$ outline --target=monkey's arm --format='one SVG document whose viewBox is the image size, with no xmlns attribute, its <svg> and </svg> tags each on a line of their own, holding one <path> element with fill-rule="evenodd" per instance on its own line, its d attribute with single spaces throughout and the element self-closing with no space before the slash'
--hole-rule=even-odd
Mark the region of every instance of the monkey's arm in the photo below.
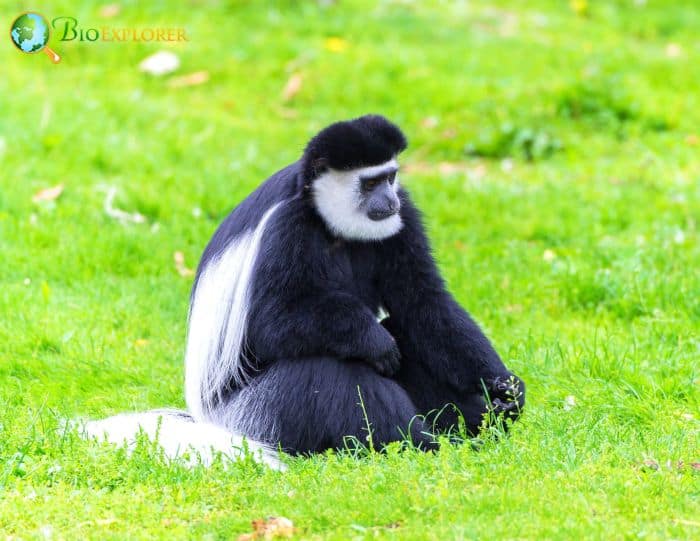
<svg viewBox="0 0 700 541">
<path fill-rule="evenodd" d="M 330 356 L 342 359 L 361 359 L 369 363 L 382 375 L 392 375 L 399 367 L 399 352 L 395 341 L 389 332 L 377 322 L 370 310 L 349 295 L 340 292 L 316 291 L 305 297 L 291 295 L 286 298 L 266 296 L 259 298 L 252 314 L 249 330 L 249 345 L 258 359 L 264 363 L 279 359 L 307 358 L 321 356 Z"/>
<path fill-rule="evenodd" d="M 387 241 L 383 251 L 387 256 L 386 278 L 382 294 L 390 317 L 383 323 L 398 343 L 404 362 L 419 362 L 437 379 L 465 392 L 479 392 L 482 379 L 486 382 L 495 378 L 508 377 L 509 373 L 491 344 L 477 325 L 446 289 L 442 278 L 431 254 L 429 243 L 422 225 L 420 214 L 411 202 L 406 193 L 401 192 L 403 227 L 401 232 Z"/>
<path fill-rule="evenodd" d="M 390 375 L 398 371 L 400 355 L 394 338 L 377 320 L 371 309 L 350 293 L 335 285 L 328 273 L 328 261 L 323 243 L 318 237 L 318 232 L 304 224 L 294 224 L 294 216 L 282 215 L 280 220 L 286 227 L 276 229 L 266 240 L 265 256 L 258 261 L 255 272 L 255 280 L 250 303 L 251 309 L 247 333 L 247 344 L 261 365 L 275 360 L 327 356 L 343 359 L 358 359 L 369 363 L 381 374 Z"/>
</svg>

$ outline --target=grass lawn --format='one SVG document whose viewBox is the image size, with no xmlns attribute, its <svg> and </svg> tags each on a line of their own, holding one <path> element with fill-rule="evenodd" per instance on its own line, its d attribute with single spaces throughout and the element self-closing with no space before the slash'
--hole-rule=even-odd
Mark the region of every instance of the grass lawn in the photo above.
<svg viewBox="0 0 700 541">
<path fill-rule="evenodd" d="M 39 7 L 48 17 L 76 16 L 81 27 L 185 26 L 190 41 L 178 44 L 50 42 L 64 60 L 55 67 L 44 54 L 22 55 L 4 38 L 0 58 L 0 539 L 237 539 L 258 517 L 287 516 L 303 539 L 699 539 L 700 528 L 700 7 L 695 0 L 392 2 L 245 2 L 198 0 L 148 3 L 125 0 L 110 19 L 93 2 L 45 2 Z M 507 364 L 528 383 L 527 411 L 505 440 L 484 434 L 482 450 L 447 446 L 435 456 L 411 452 L 291 460 L 287 473 L 270 472 L 251 462 L 205 469 L 166 463 L 145 446 L 131 457 L 60 428 L 65 418 L 102 417 L 122 411 L 184 405 L 182 384 L 186 318 L 192 269 L 219 221 L 264 178 L 297 158 L 308 138 L 327 123 L 369 112 L 381 112 L 398 123 L 410 137 L 402 179 L 424 211 L 437 258 L 452 291 L 482 325 Z M 154 78 L 138 71 L 139 61 L 164 47 L 178 54 L 182 65 L 174 74 Z M 143 216 L 141 223 L 123 222 L 104 211 L 109 192 L 115 208 Z M 0 7 L 2 25 L 31 5 L 7 0 Z M 59 198 L 33 202 L 38 191 L 63 183 Z M 176 77 L 201 71 L 209 76 L 183 82 Z M 179 273 L 173 254 L 185 256 Z"/>
</svg>

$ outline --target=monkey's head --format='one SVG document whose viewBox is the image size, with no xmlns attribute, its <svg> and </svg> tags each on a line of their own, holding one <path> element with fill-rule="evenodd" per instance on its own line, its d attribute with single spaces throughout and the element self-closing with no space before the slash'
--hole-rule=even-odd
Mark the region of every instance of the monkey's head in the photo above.
<svg viewBox="0 0 700 541">
<path fill-rule="evenodd" d="M 310 192 L 315 207 L 331 232 L 339 237 L 350 240 L 380 240 L 396 234 L 402 226 L 398 193 L 398 170 L 397 155 L 407 147 L 406 138 L 398 127 L 380 115 L 366 115 L 353 120 L 339 122 L 331 125 L 320 132 L 308 143 L 301 161 L 304 189 Z"/>
</svg>

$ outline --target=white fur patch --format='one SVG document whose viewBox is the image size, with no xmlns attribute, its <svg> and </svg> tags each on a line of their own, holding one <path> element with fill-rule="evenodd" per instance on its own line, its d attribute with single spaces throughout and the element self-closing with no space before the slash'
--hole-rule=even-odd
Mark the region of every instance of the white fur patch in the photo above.
<svg viewBox="0 0 700 541">
<path fill-rule="evenodd" d="M 245 232 L 235 238 L 223 252 L 209 263 L 200 276 L 191 306 L 185 364 L 185 397 L 190 412 L 196 421 L 208 421 L 215 402 L 223 399 L 223 394 L 232 380 L 239 385 L 245 383 L 245 368 L 241 362 L 249 305 L 249 291 L 253 268 L 259 251 L 261 239 L 270 218 L 278 207 L 279 203 L 266 211 L 256 228 Z"/>
<path fill-rule="evenodd" d="M 390 237 L 399 232 L 403 224 L 399 213 L 384 220 L 374 221 L 367 217 L 365 213 L 359 209 L 360 199 L 360 177 L 376 175 L 397 168 L 397 163 L 394 159 L 390 161 L 376 166 L 359 168 L 347 171 L 329 170 L 314 180 L 312 185 L 314 201 L 318 211 L 331 231 L 337 236 L 351 240 L 379 240 Z M 394 184 L 394 190 L 398 190 L 398 176 Z"/>
<path fill-rule="evenodd" d="M 256 460 L 269 466 L 274 469 L 282 470 L 286 467 L 279 459 L 276 452 L 262 444 L 246 440 L 242 436 L 232 434 L 224 429 L 209 423 L 194 422 L 178 415 L 160 411 L 153 411 L 143 413 L 121 414 L 101 420 L 87 422 L 84 427 L 84 437 L 102 439 L 117 445 L 125 445 L 130 452 L 135 447 L 138 435 L 143 432 L 150 440 L 158 443 L 167 457 L 173 459 L 185 456 L 188 465 L 194 466 L 201 462 L 204 465 L 210 465 L 217 453 L 232 460 L 239 460 L 246 448 Z"/>
</svg>

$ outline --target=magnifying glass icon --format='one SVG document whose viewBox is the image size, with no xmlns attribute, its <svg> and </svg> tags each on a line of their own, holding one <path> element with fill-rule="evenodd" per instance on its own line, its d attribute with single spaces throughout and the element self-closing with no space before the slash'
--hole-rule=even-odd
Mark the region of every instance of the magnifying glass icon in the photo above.
<svg viewBox="0 0 700 541">
<path fill-rule="evenodd" d="M 57 53 L 47 46 L 50 36 L 50 27 L 48 21 L 41 15 L 35 12 L 25 12 L 17 17 L 12 24 L 10 30 L 10 36 L 13 43 L 20 51 L 29 54 L 33 54 L 42 51 L 56 64 L 60 62 L 61 58 Z"/>
</svg>

